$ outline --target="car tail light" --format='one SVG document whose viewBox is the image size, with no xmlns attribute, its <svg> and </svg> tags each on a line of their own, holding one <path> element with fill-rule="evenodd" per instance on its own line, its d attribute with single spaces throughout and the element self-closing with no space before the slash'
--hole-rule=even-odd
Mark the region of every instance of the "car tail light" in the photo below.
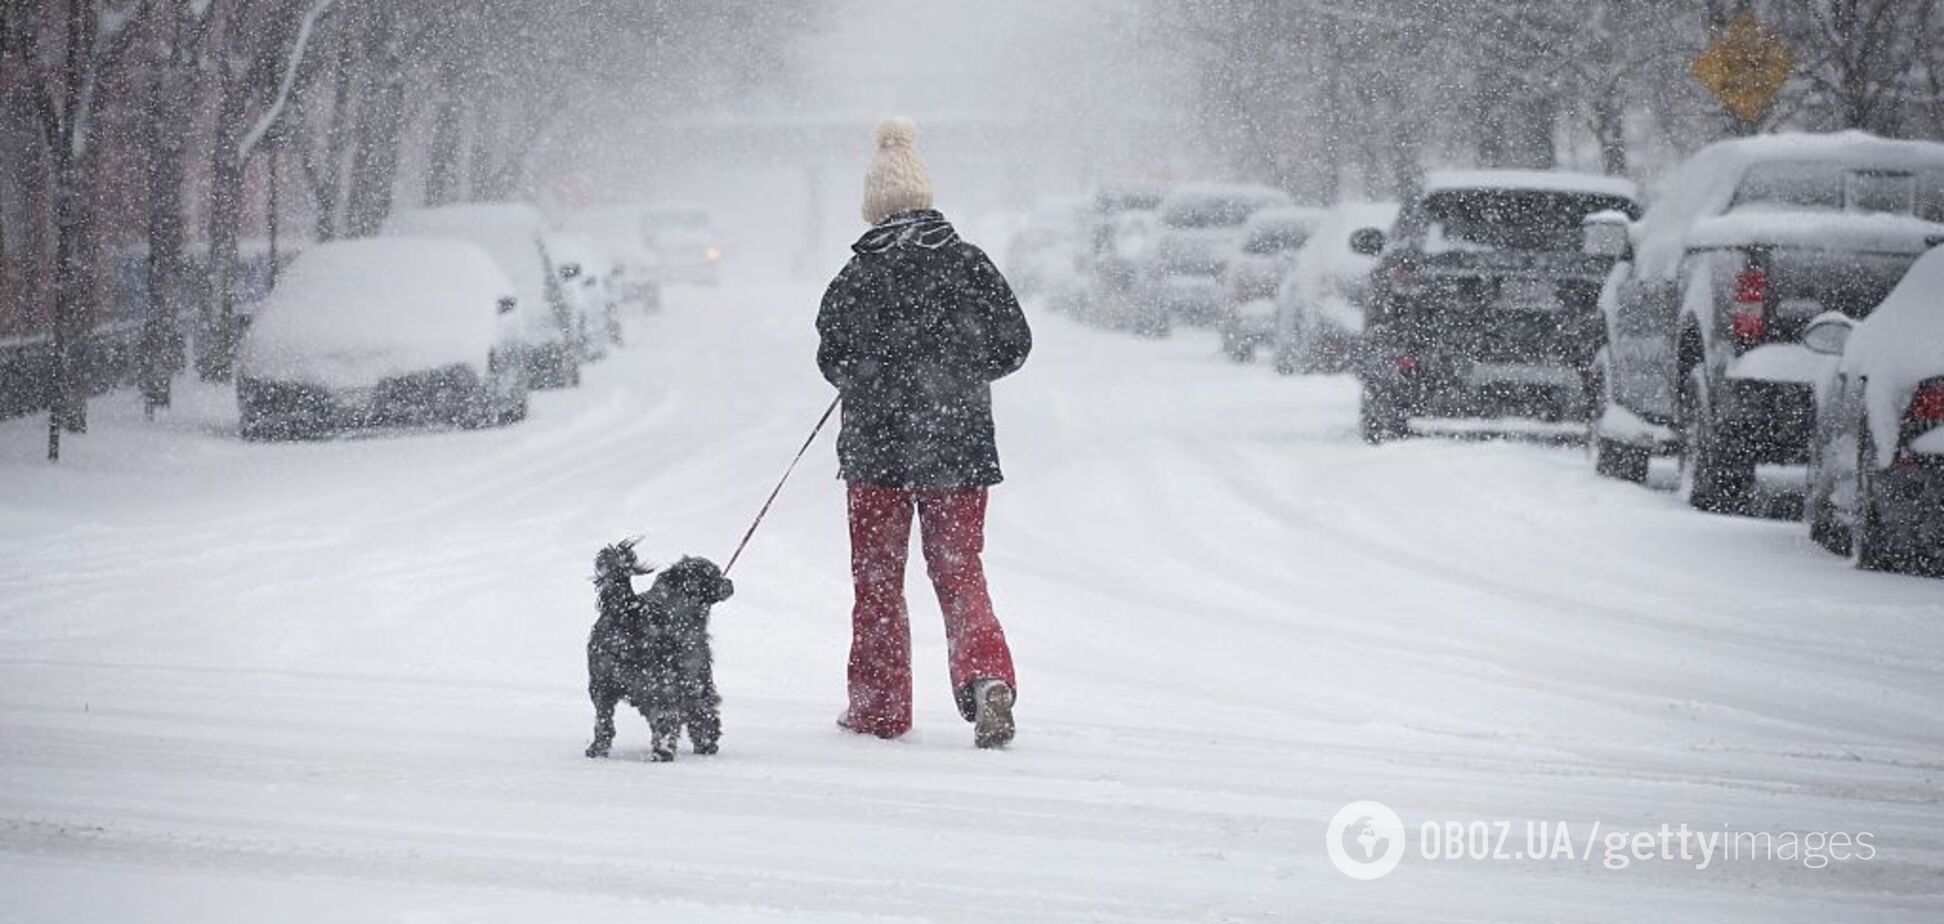
<svg viewBox="0 0 1944 924">
<path fill-rule="evenodd" d="M 1738 304 L 1749 304 L 1760 305 L 1766 302 L 1768 293 L 1768 276 L 1764 270 L 1751 267 L 1741 271 L 1735 279 L 1733 300 Z"/>
<path fill-rule="evenodd" d="M 1944 424 L 1944 378 L 1934 378 L 1922 382 L 1913 394 L 1904 411 L 1902 425 L 1902 442 L 1906 444 L 1923 434 Z M 1914 464 L 1915 456 L 1906 450 L 1900 450 L 1894 460 L 1900 464 Z"/>
<path fill-rule="evenodd" d="M 1922 383 L 1914 394 L 1905 412 L 1906 419 L 1925 429 L 1944 424 L 1944 378 L 1935 378 Z"/>
<path fill-rule="evenodd" d="M 1397 371 L 1402 374 L 1409 374 L 1415 371 L 1418 365 L 1418 361 L 1416 357 L 1408 355 L 1403 355 L 1396 358 L 1395 363 Z"/>
<path fill-rule="evenodd" d="M 1769 275 L 1760 268 L 1750 267 L 1741 271 L 1735 278 L 1729 316 L 1731 332 L 1736 339 L 1745 344 L 1758 343 L 1766 337 L 1766 306 L 1769 290 Z"/>
</svg>

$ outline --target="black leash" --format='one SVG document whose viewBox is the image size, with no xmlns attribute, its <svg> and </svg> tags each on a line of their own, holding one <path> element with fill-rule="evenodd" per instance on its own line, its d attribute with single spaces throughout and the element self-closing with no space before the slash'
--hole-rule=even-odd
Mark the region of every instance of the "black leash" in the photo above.
<svg viewBox="0 0 1944 924">
<path fill-rule="evenodd" d="M 771 493 L 721 572 L 726 577 L 747 546 L 789 478 L 840 404 L 841 398 L 839 394 L 825 411 Z"/>
</svg>

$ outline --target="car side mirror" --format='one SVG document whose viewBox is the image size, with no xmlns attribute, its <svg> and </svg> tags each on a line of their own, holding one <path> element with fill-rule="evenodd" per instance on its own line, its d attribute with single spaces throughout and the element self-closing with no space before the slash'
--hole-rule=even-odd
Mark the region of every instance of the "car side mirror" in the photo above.
<svg viewBox="0 0 1944 924">
<path fill-rule="evenodd" d="M 1845 315 L 1837 312 L 1825 312 L 1811 321 L 1804 329 L 1801 341 L 1806 348 L 1815 353 L 1828 356 L 1841 356 L 1844 352 L 1849 338 L 1854 330 L 1855 322 Z"/>
<path fill-rule="evenodd" d="M 497 313 L 503 315 L 512 313 L 517 308 L 517 299 L 512 296 L 502 296 L 497 301 Z"/>
<path fill-rule="evenodd" d="M 1631 226 L 1625 214 L 1615 211 L 1594 213 L 1582 221 L 1582 250 L 1586 255 L 1618 261 L 1631 261 L 1632 255 Z"/>
<path fill-rule="evenodd" d="M 1376 256 L 1382 252 L 1386 243 L 1386 237 L 1383 231 L 1375 228 L 1365 228 L 1355 231 L 1350 238 L 1350 246 L 1353 253 L 1364 256 Z"/>
<path fill-rule="evenodd" d="M 567 262 L 560 265 L 559 269 L 559 273 L 562 279 L 569 280 L 579 277 L 582 273 L 582 269 L 580 264 L 576 262 Z"/>
</svg>

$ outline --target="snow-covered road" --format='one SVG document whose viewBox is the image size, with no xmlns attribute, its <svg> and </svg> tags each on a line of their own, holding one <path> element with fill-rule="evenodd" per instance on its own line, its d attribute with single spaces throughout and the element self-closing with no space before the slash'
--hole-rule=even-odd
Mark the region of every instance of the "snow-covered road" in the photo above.
<svg viewBox="0 0 1944 924">
<path fill-rule="evenodd" d="M 739 595 L 715 615 L 727 730 L 723 755 L 650 766 L 639 717 L 624 716 L 614 760 L 582 758 L 591 717 L 583 692 L 591 553 L 603 543 L 639 531 L 651 556 L 726 555 L 829 395 L 811 363 L 814 290 L 731 288 L 679 294 L 578 391 L 537 396 L 531 421 L 504 432 L 414 432 L 300 445 L 241 444 L 225 394 L 200 388 L 152 425 L 127 393 L 96 402 L 93 435 L 71 441 L 59 469 L 39 462 L 39 420 L 0 426 L 0 921 L 559 921 L 605 911 L 664 921 L 1939 920 L 1944 900 L 1944 582 L 1858 573 L 1810 544 L 1798 523 L 1698 516 L 1669 494 L 1596 480 L 1576 446 L 1432 437 L 1373 449 L 1357 441 L 1352 383 L 1229 368 L 1203 334 L 1142 343 L 1041 316 L 1034 361 L 997 389 L 1007 483 L 994 493 L 987 568 L 1020 663 L 1022 736 L 1010 752 L 976 752 L 946 697 L 941 631 L 919 567 L 912 569 L 920 728 L 893 744 L 839 734 L 848 601 L 842 503 L 826 436 L 738 568 Z M 1417 854 L 1419 823 L 1503 819 L 1523 850 L 1527 820 L 1609 831 L 1869 832 L 1875 856 L 1810 868 L 1799 860 L 1639 861 L 1620 871 L 1592 859 L 1428 861 Z M 1368 798 L 1396 808 L 1413 833 L 1403 866 L 1375 883 L 1349 880 L 1325 857 L 1324 826 L 1341 806 Z"/>
</svg>

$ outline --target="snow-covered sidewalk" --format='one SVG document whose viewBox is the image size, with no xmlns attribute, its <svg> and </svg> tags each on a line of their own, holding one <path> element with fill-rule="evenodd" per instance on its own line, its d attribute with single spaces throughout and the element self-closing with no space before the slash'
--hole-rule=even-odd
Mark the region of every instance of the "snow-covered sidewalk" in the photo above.
<svg viewBox="0 0 1944 924">
<path fill-rule="evenodd" d="M 1200 333 L 1150 344 L 1036 317 L 1039 347 L 1027 370 L 996 388 L 1007 483 L 994 491 L 987 570 L 1019 659 L 1021 738 L 1010 752 L 977 752 L 947 698 L 941 632 L 919 567 L 912 569 L 919 731 L 893 744 L 838 733 L 849 603 L 842 503 L 828 441 L 812 453 L 736 573 L 740 593 L 715 614 L 726 729 L 723 755 L 649 766 L 639 717 L 623 716 L 614 760 L 587 761 L 583 644 L 594 610 L 587 575 L 599 544 L 640 531 L 649 556 L 725 555 L 829 396 L 812 365 L 814 290 L 681 291 L 578 391 L 536 394 L 531 421 L 503 431 L 413 432 L 295 445 L 240 443 L 227 394 L 199 387 L 152 425 L 126 393 L 103 400 L 58 469 L 39 461 L 40 420 L 0 423 L 0 895 L 0 920 L 558 920 L 605 912 L 679 921 L 1937 920 L 1944 897 L 1944 583 L 1855 572 L 1810 544 L 1798 523 L 1698 516 L 1668 494 L 1597 480 L 1577 447 L 1432 437 L 1371 450 L 1356 439 L 1353 384 L 1232 369 Z M 1324 854 L 1324 826 L 1346 802 L 1382 800 L 1409 823 L 1505 819 L 1589 828 L 1871 833 L 1876 856 L 1811 869 L 1798 862 L 1666 862 L 1406 860 L 1376 883 L 1346 879 Z"/>
</svg>

